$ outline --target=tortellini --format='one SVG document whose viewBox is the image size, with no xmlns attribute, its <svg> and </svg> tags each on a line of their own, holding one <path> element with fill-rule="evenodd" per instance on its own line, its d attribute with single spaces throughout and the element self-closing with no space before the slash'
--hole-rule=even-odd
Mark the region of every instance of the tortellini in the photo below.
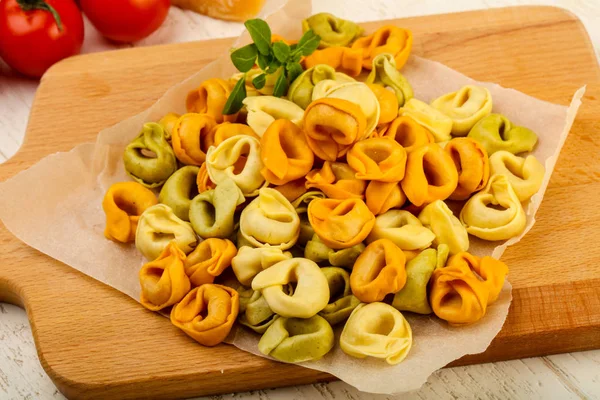
<svg viewBox="0 0 600 400">
<path fill-rule="evenodd" d="M 224 122 L 217 125 L 204 136 L 203 148 L 207 150 L 212 146 L 217 146 L 227 139 L 234 136 L 243 135 L 250 136 L 260 140 L 260 138 L 247 124 Z"/>
<path fill-rule="evenodd" d="M 152 311 L 158 311 L 177 303 L 187 294 L 191 287 L 190 281 L 184 270 L 184 261 L 186 256 L 177 246 L 175 242 L 171 242 L 165 248 L 158 258 L 145 264 L 140 270 L 139 275 L 141 290 L 140 302 L 143 306 Z"/>
<path fill-rule="evenodd" d="M 188 255 L 184 263 L 185 271 L 189 278 L 193 286 L 200 286 L 207 283 L 212 283 L 225 269 L 231 265 L 232 259 L 236 256 L 237 250 L 235 246 L 231 241 L 227 239 L 210 238 L 201 242 L 192 253 Z"/>
<path fill-rule="evenodd" d="M 329 247 L 333 249 L 342 249 L 351 247 L 360 243 L 367 237 L 374 225 L 375 221 L 375 217 L 362 200 L 354 198 L 345 200 L 329 199 L 315 199 L 309 204 L 308 211 L 309 220 L 315 232 L 324 243 Z"/>
<path fill-rule="evenodd" d="M 189 221 L 189 211 L 191 202 L 197 193 L 197 186 L 196 181 L 199 170 L 197 166 L 185 166 L 173 173 L 165 183 L 162 188 L 159 195 L 159 202 L 168 205 L 173 211 L 177 217 L 185 221 Z"/>
<path fill-rule="evenodd" d="M 247 111 L 247 123 L 260 138 L 269 126 L 276 120 L 281 119 L 286 119 L 297 125 L 302 121 L 304 113 L 304 109 L 291 101 L 285 99 L 272 96 L 257 96 L 253 97 L 246 97 L 243 101 Z"/>
<path fill-rule="evenodd" d="M 358 76 L 362 72 L 363 54 L 362 50 L 339 46 L 335 46 L 315 51 L 304 59 L 305 68 L 309 69 L 318 65 L 324 64 L 333 68 L 337 71 L 348 75 L 352 77 Z"/>
<path fill-rule="evenodd" d="M 349 317 L 352 312 L 361 302 L 352 293 L 350 285 L 350 277 L 347 271 L 341 268 L 335 267 L 326 267 L 321 269 L 327 280 L 329 285 L 330 297 L 328 305 L 318 314 L 326 319 L 332 326 L 344 321 Z"/>
<path fill-rule="evenodd" d="M 302 258 L 294 258 L 287 260 L 281 261 L 257 274 L 252 281 L 252 289 L 261 291 L 272 311 L 283 317 L 309 318 L 315 315 L 327 305 L 330 297 L 328 282 L 325 276 L 321 271 L 317 264 L 310 260 Z M 295 281 L 296 285 L 292 296 L 284 293 L 284 286 Z"/>
<path fill-rule="evenodd" d="M 316 315 L 308 319 L 292 318 L 278 318 L 266 331 L 261 338 L 258 344 L 258 348 L 261 353 L 272 357 L 278 360 L 286 362 L 295 363 L 320 359 L 332 349 L 334 344 L 334 336 L 332 328 L 326 320 Z"/>
<path fill-rule="evenodd" d="M 229 237 L 233 234 L 235 227 L 235 220 L 234 220 L 236 208 L 244 202 L 245 198 L 239 189 L 231 179 L 226 179 L 219 184 L 215 189 L 205 191 L 194 197 L 189 208 L 189 219 L 194 230 L 201 238 L 225 238 Z"/>
<path fill-rule="evenodd" d="M 313 90 L 318 83 L 324 80 L 332 80 L 339 83 L 356 81 L 352 77 L 340 72 L 336 72 L 334 68 L 325 64 L 319 64 L 309 68 L 296 78 L 290 86 L 287 96 L 289 100 L 295 103 L 299 106 L 304 109 L 309 105 L 313 97 Z"/>
<path fill-rule="evenodd" d="M 537 142 L 537 136 L 534 132 L 527 128 L 513 125 L 504 115 L 493 113 L 481 119 L 471 130 L 468 134 L 468 136 L 480 142 L 490 156 L 497 151 L 504 150 L 514 154 L 532 151 Z"/>
<path fill-rule="evenodd" d="M 247 97 L 264 95 L 273 96 L 275 84 L 279 77 L 283 72 L 283 68 L 279 67 L 274 73 L 266 75 L 264 86 L 260 89 L 257 89 L 252 82 L 256 77 L 264 73 L 260 68 L 253 68 L 245 73 L 236 73 L 230 78 L 230 82 L 234 84 L 245 76 L 245 82 Z M 275 35 L 272 35 L 272 40 Z M 275 40 L 271 41 L 275 43 Z"/>
<path fill-rule="evenodd" d="M 406 201 L 406 197 L 399 182 L 393 182 L 389 183 L 376 181 L 371 181 L 368 185 L 365 194 L 365 198 L 366 204 L 369 209 L 375 215 L 379 215 L 384 213 L 393 208 L 401 207 Z"/>
<path fill-rule="evenodd" d="M 386 138 L 371 138 L 355 143 L 347 155 L 347 162 L 356 172 L 356 178 L 363 180 L 371 180 L 383 182 L 398 182 L 404 179 L 407 154 L 403 147 L 393 140 Z"/>
<path fill-rule="evenodd" d="M 364 137 L 367 124 L 367 119 L 360 106 L 350 101 L 337 98 L 322 98 L 312 102 L 307 108 L 304 115 L 304 129 L 309 146 L 316 156 L 323 160 L 333 162 L 347 153 L 352 144 Z"/>
<path fill-rule="evenodd" d="M 157 199 L 153 192 L 137 182 L 120 182 L 110 186 L 105 195 L 102 202 L 102 206 L 106 216 L 105 237 L 111 240 L 123 243 L 134 241 L 139 218 L 142 213 L 148 208 L 157 204 Z"/>
<path fill-rule="evenodd" d="M 184 164 L 200 166 L 206 159 L 208 148 L 205 142 L 205 138 L 210 131 L 216 127 L 216 121 L 210 115 L 204 114 L 189 113 L 181 116 L 174 126 L 172 132 L 172 140 L 173 150 L 179 161 Z"/>
<path fill-rule="evenodd" d="M 435 142 L 435 139 L 428 129 L 416 122 L 415 120 L 408 116 L 400 116 L 393 120 L 384 132 L 379 136 L 391 138 L 404 147 L 405 151 L 409 153 L 425 145 Z"/>
<path fill-rule="evenodd" d="M 378 122 L 378 128 L 389 123 L 395 119 L 398 114 L 399 104 L 397 99 L 395 95 L 392 91 L 388 90 L 381 84 L 370 83 L 368 86 L 375 95 L 378 101 L 380 108 L 380 116 Z"/>
<path fill-rule="evenodd" d="M 288 200 L 279 192 L 270 188 L 260 189 L 258 197 L 245 207 L 241 214 L 240 221 L 240 233 L 255 247 L 276 247 L 284 250 L 288 249 L 294 245 L 298 239 L 300 226 L 300 219 L 294 208 Z"/>
<path fill-rule="evenodd" d="M 172 130 L 175 124 L 180 117 L 180 115 L 176 113 L 171 112 L 163 116 L 158 122 L 163 128 L 164 129 L 165 137 L 169 142 L 172 134 Z"/>
<path fill-rule="evenodd" d="M 291 202 L 304 195 L 307 191 L 306 185 L 306 181 L 305 177 L 304 177 L 291 181 L 283 185 L 277 185 L 272 187 L 281 193 L 285 198 Z"/>
<path fill-rule="evenodd" d="M 208 190 L 216 188 L 216 185 L 210 179 L 207 169 L 206 162 L 204 162 L 199 169 L 196 181 L 198 189 L 198 193 L 202 193 Z"/>
<path fill-rule="evenodd" d="M 308 220 L 307 213 L 308 204 L 313 200 L 318 198 L 322 199 L 326 197 L 324 193 L 317 191 L 308 191 L 293 201 L 292 204 L 300 218 L 300 231 L 297 244 L 304 247 L 308 241 L 314 236 L 314 230 Z"/>
<path fill-rule="evenodd" d="M 232 260 L 231 265 L 236 277 L 241 284 L 246 286 L 250 286 L 254 277 L 259 273 L 279 262 L 292 258 L 292 254 L 288 252 L 283 252 L 281 249 L 265 247 L 261 248 L 255 248 L 244 246 L 239 248 L 237 255 Z"/>
<path fill-rule="evenodd" d="M 426 103 L 413 98 L 406 102 L 402 108 L 400 108 L 399 113 L 400 116 L 408 116 L 429 130 L 435 139 L 436 142 L 441 142 L 450 140 L 453 123 L 452 119 Z"/>
<path fill-rule="evenodd" d="M 177 169 L 177 162 L 174 152 L 165 137 L 165 131 L 161 125 L 154 123 L 146 123 L 138 136 L 130 143 L 126 147 L 123 156 L 124 166 L 127 174 L 137 182 L 147 187 L 152 188 L 162 185 Z M 149 152 L 153 155 L 146 154 L 143 152 Z"/>
<path fill-rule="evenodd" d="M 519 199 L 508 179 L 505 175 L 493 175 L 484 189 L 471 197 L 464 206 L 460 214 L 460 219 L 468 233 L 485 240 L 493 241 L 506 240 L 518 235 L 526 228 L 526 217 L 525 212 Z"/>
<path fill-rule="evenodd" d="M 437 143 L 431 143 L 408 153 L 405 176 L 401 183 L 402 188 L 409 201 L 416 206 L 419 206 L 430 203 L 436 200 L 443 200 L 449 197 L 456 189 L 458 182 L 458 173 L 453 160 Z"/>
<path fill-rule="evenodd" d="M 490 165 L 490 174 L 495 175 L 505 175 L 520 201 L 522 202 L 527 200 L 539 190 L 543 181 L 545 170 L 544 166 L 531 154 L 524 158 L 514 155 L 510 152 L 501 150 L 494 153 L 489 159 Z"/>
<path fill-rule="evenodd" d="M 201 83 L 198 88 L 189 92 L 186 101 L 186 106 L 188 113 L 199 113 L 209 115 L 219 123 L 225 121 L 235 121 L 237 114 L 231 115 L 223 115 L 222 111 L 231 92 L 232 87 L 229 82 L 219 78 L 211 78 Z"/>
<path fill-rule="evenodd" d="M 207 171 L 212 182 L 218 185 L 225 180 L 232 179 L 241 190 L 243 195 L 247 197 L 256 196 L 260 188 L 265 185 L 265 180 L 260 171 L 263 167 L 261 156 L 260 142 L 252 137 L 243 135 L 241 136 L 235 136 L 225 140 L 219 146 L 210 148 L 206 159 Z"/>
<path fill-rule="evenodd" d="M 444 149 L 451 157 L 459 173 L 457 187 L 449 198 L 453 200 L 467 200 L 473 193 L 482 189 L 487 183 L 490 173 L 490 166 L 486 150 L 475 140 L 468 138 L 456 138 L 449 141 Z"/>
<path fill-rule="evenodd" d="M 478 321 L 485 315 L 488 305 L 492 303 L 498 298 L 504 283 L 505 278 L 508 273 L 508 267 L 502 262 L 488 256 L 480 258 L 465 252 L 452 256 L 445 267 L 436 269 L 433 273 L 431 280 L 430 305 L 437 316 L 453 325 L 461 325 L 470 324 Z"/>
<path fill-rule="evenodd" d="M 263 334 L 267 329 L 279 316 L 274 313 L 269 307 L 264 297 L 259 291 L 255 291 L 252 289 L 244 289 L 241 287 L 237 289 L 240 297 L 240 307 L 238 319 L 239 323 L 249 328 L 258 333 Z"/>
<path fill-rule="evenodd" d="M 388 239 L 379 239 L 369 244 L 358 258 L 354 264 L 350 278 L 350 282 L 353 294 L 361 301 L 367 303 L 382 301 L 386 295 L 397 292 L 404 287 L 406 281 L 405 256 L 401 249 Z"/>
<path fill-rule="evenodd" d="M 175 241 L 176 245 L 186 254 L 192 251 L 197 242 L 196 236 L 190 224 L 178 218 L 169 207 L 163 204 L 158 204 L 146 209 L 139 218 L 138 225 L 136 232 L 135 243 L 137 248 L 147 259 L 152 260 L 156 259 L 171 241 Z"/>
<path fill-rule="evenodd" d="M 355 172 L 347 163 L 325 161 L 322 168 L 310 171 L 306 177 L 306 186 L 308 189 L 315 188 L 321 190 L 327 197 L 335 199 L 360 198 L 364 198 L 364 193 L 367 185 L 366 182 L 355 177 Z"/>
<path fill-rule="evenodd" d="M 431 106 L 435 108 L 451 118 L 453 122 L 452 130 L 452 134 L 456 136 L 466 136 L 474 125 L 480 120 L 491 113 L 492 107 L 492 97 L 488 89 L 483 87 L 472 85 L 466 85 L 456 92 L 446 94 L 438 98 L 431 102 Z"/>
<path fill-rule="evenodd" d="M 360 358 L 371 357 L 385 359 L 388 364 L 393 365 L 400 363 L 407 357 L 412 345 L 412 332 L 409 324 L 400 312 L 388 304 L 377 302 L 368 304 L 360 304 L 352 313 L 345 325 L 340 338 L 340 347 L 347 354 L 353 357 Z"/>
<path fill-rule="evenodd" d="M 456 254 L 463 251 L 467 251 L 469 247 L 469 240 L 467 230 L 444 202 L 439 199 L 426 206 L 419 214 L 419 219 L 422 224 L 430 229 L 436 235 L 433 243 L 436 246 L 443 244 L 448 245 L 450 254 Z"/>
<path fill-rule="evenodd" d="M 214 284 L 206 284 L 191 290 L 171 311 L 170 318 L 172 324 L 182 330 L 189 336 L 204 346 L 214 346 L 224 341 L 230 332 L 239 312 L 239 294 L 233 289 L 225 286 Z"/>
<path fill-rule="evenodd" d="M 408 59 L 412 48 L 413 40 L 412 32 L 410 30 L 388 25 L 380 28 L 372 34 L 358 39 L 352 44 L 352 48 L 362 50 L 363 54 L 363 67 L 366 69 L 371 69 L 375 58 L 382 53 L 388 53 L 393 56 L 396 66 L 399 69 L 403 67 Z"/>
<path fill-rule="evenodd" d="M 407 278 L 405 286 L 400 291 L 396 293 L 393 299 L 392 306 L 400 311 L 408 311 L 423 314 L 431 314 L 432 310 L 428 302 L 427 287 L 431 276 L 437 264 L 437 253 L 435 249 L 426 249 L 420 253 L 406 264 L 406 270 Z"/>
<path fill-rule="evenodd" d="M 356 260 L 365 248 L 362 242 L 346 249 L 334 250 L 330 248 L 322 242 L 316 234 L 306 243 L 304 253 L 304 257 L 318 263 L 321 262 L 328 262 L 330 266 L 352 268 Z"/>
<path fill-rule="evenodd" d="M 391 241 L 402 250 L 420 250 L 429 247 L 435 239 L 435 234 L 429 229 L 423 226 L 417 217 L 416 217 L 409 212 L 404 210 L 391 210 L 376 217 L 375 225 L 367 238 L 367 242 L 370 243 L 380 239 L 387 239 Z"/>
<path fill-rule="evenodd" d="M 321 39 L 319 47 L 324 48 L 338 46 L 349 46 L 353 40 L 357 38 L 362 34 L 363 30 L 359 25 L 353 22 L 336 17 L 329 13 L 317 13 L 302 21 L 302 26 L 303 32 L 310 30 L 321 37 Z"/>
<path fill-rule="evenodd" d="M 261 148 L 261 158 L 263 163 L 263 167 L 261 173 L 266 180 L 271 183 L 277 185 L 282 185 L 294 180 L 302 178 L 311 170 L 314 160 L 314 155 L 307 143 L 306 138 L 300 128 L 288 120 L 281 119 L 273 122 L 267 129 L 260 140 Z"/>
<path fill-rule="evenodd" d="M 376 83 L 393 89 L 400 107 L 401 107 L 414 96 L 412 87 L 406 78 L 399 72 L 393 55 L 388 53 L 381 53 L 374 57 L 372 63 L 372 69 L 366 80 L 366 83 Z"/>
</svg>

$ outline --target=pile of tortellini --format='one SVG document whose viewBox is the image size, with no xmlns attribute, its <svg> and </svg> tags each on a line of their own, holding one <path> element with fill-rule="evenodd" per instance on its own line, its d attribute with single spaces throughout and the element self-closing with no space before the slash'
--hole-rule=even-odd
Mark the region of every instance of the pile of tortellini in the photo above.
<svg viewBox="0 0 600 400">
<path fill-rule="evenodd" d="M 407 356 L 413 340 L 410 326 L 400 311 L 434 315 L 456 326 L 479 321 L 499 295 L 509 268 L 491 257 L 477 257 L 469 253 L 469 234 L 488 241 L 502 241 L 521 234 L 527 221 L 522 204 L 540 189 L 545 169 L 533 155 L 521 156 L 536 146 L 537 134 L 492 111 L 492 97 L 485 87 L 467 86 L 427 103 L 414 98 L 411 85 L 399 71 L 408 59 L 412 44 L 411 31 L 388 25 L 365 37 L 358 25 L 321 13 L 304 20 L 304 29 L 313 29 L 322 39 L 321 48 L 303 60 L 305 71 L 291 84 L 286 98 L 272 97 L 274 78 L 259 91 L 249 86 L 244 108 L 235 116 L 221 113 L 237 77 L 208 79 L 186 97 L 187 114 L 168 114 L 159 121 L 146 123 L 137 137 L 124 149 L 124 167 L 133 181 L 113 184 L 105 194 L 106 237 L 120 243 L 132 242 L 149 261 L 139 272 L 142 305 L 153 311 L 169 311 L 172 323 L 203 345 L 213 346 L 226 339 L 236 321 L 262 336 L 258 345 L 260 352 L 288 363 L 321 359 L 334 345 L 333 325 L 343 327 L 339 341 L 342 351 L 355 358 L 376 357 L 395 365 Z M 445 201 L 461 210 L 458 218 Z"/>
</svg>

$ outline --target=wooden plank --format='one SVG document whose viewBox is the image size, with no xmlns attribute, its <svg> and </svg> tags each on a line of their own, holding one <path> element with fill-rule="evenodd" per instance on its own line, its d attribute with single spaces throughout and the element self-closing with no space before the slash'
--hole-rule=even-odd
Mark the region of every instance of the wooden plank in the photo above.
<svg viewBox="0 0 600 400">
<path fill-rule="evenodd" d="M 587 82 L 588 88 L 580 114 L 568 139 L 532 232 L 519 244 L 508 250 L 505 259 L 510 265 L 515 298 L 506 325 L 487 352 L 459 360 L 457 364 L 488 361 L 600 347 L 600 253 L 589 241 L 600 232 L 600 221 L 596 211 L 600 206 L 600 164 L 598 160 L 600 73 L 591 45 L 579 21 L 566 11 L 549 7 L 525 7 L 396 20 L 391 22 L 411 28 L 415 34 L 415 53 L 444 63 L 479 80 L 495 81 L 549 101 L 567 104 L 574 90 Z M 0 272 L 0 300 L 26 305 L 41 362 L 59 388 L 70 397 L 102 398 L 107 397 L 135 398 L 149 396 L 166 398 L 298 384 L 333 379 L 329 375 L 256 357 L 225 345 L 210 349 L 199 346 L 162 318 L 145 310 L 129 298 L 22 244 L 1 227 L 0 238 L 3 260 Z M 93 140 L 98 131 L 148 107 L 168 88 L 207 63 L 215 53 L 225 50 L 232 40 L 225 40 L 137 49 L 75 57 L 56 65 L 43 79 L 34 102 L 24 146 L 15 157 L 0 167 L 0 176 L 4 180 L 48 154 L 71 149 L 75 144 Z M 369 31 L 385 22 L 364 24 Z"/>
</svg>

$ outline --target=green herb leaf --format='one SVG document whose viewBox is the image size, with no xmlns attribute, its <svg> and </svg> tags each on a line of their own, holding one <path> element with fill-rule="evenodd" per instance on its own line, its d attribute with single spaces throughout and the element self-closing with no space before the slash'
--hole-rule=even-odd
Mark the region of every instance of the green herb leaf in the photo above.
<svg viewBox="0 0 600 400">
<path fill-rule="evenodd" d="M 252 20 L 247 20 L 244 24 L 253 40 L 260 53 L 264 55 L 268 55 L 271 45 L 271 31 L 269 26 L 264 20 L 260 19 L 250 19 Z"/>
<path fill-rule="evenodd" d="M 286 64 L 287 73 L 290 83 L 294 82 L 296 78 L 304 72 L 304 71 L 301 65 L 297 62 L 288 62 L 287 66 Z"/>
<path fill-rule="evenodd" d="M 286 70 L 284 69 L 283 68 L 282 72 L 278 78 L 275 83 L 273 92 L 273 96 L 277 97 L 281 97 L 287 93 L 288 85 L 288 83 L 286 75 Z"/>
<path fill-rule="evenodd" d="M 267 69 L 269 62 L 270 61 L 268 56 L 262 55 L 264 54 L 259 53 L 257 59 L 258 66 L 263 70 L 263 71 Z"/>
<path fill-rule="evenodd" d="M 291 62 L 296 63 L 300 62 L 301 58 L 302 58 L 302 54 L 299 52 L 293 52 L 288 60 L 288 62 Z"/>
<path fill-rule="evenodd" d="M 230 57 L 235 67 L 241 72 L 246 72 L 250 70 L 255 64 L 258 53 L 257 46 L 254 44 L 249 44 L 238 49 L 231 53 Z"/>
<path fill-rule="evenodd" d="M 274 43 L 272 48 L 275 58 L 282 63 L 285 63 L 289 57 L 291 52 L 290 46 L 287 45 L 287 44 L 282 41 L 277 41 L 279 42 Z"/>
<path fill-rule="evenodd" d="M 266 82 L 266 74 L 263 73 L 255 77 L 252 81 L 253 86 L 257 89 L 261 89 L 265 86 Z"/>
<path fill-rule="evenodd" d="M 273 59 L 270 61 L 268 66 L 266 70 L 265 69 L 265 73 L 269 74 L 273 74 L 274 73 L 281 67 L 281 64 L 274 56 Z"/>
<path fill-rule="evenodd" d="M 317 35 L 311 30 L 307 30 L 303 35 L 299 41 L 295 51 L 300 53 L 305 56 L 308 56 L 314 52 L 318 47 L 320 43 L 321 38 Z"/>
<path fill-rule="evenodd" d="M 241 109 L 243 105 L 243 101 L 246 97 L 246 89 L 245 85 L 246 75 L 244 75 L 236 84 L 227 100 L 222 112 L 225 115 L 229 115 L 237 113 Z"/>
</svg>

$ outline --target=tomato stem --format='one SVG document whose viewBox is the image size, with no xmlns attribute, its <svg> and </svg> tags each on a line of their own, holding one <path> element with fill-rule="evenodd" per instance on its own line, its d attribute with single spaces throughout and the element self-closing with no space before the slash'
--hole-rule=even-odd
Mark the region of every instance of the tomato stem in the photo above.
<svg viewBox="0 0 600 400">
<path fill-rule="evenodd" d="M 60 16 L 56 10 L 44 0 L 17 0 L 17 2 L 21 8 L 25 11 L 29 11 L 39 9 L 37 10 L 42 10 L 50 12 L 56 22 L 59 31 L 62 31 L 62 24 Z"/>
</svg>

